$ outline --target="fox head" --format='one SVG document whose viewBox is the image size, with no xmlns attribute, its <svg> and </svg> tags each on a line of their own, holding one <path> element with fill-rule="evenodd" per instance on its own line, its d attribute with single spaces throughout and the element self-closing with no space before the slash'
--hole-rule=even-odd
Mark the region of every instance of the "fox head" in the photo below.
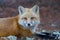
<svg viewBox="0 0 60 40">
<path fill-rule="evenodd" d="M 40 22 L 39 10 L 39 6 L 36 5 L 31 8 L 25 8 L 21 6 L 18 7 L 19 15 L 18 23 L 23 26 L 24 29 L 30 29 L 31 31 L 35 29 L 36 27 Z"/>
</svg>

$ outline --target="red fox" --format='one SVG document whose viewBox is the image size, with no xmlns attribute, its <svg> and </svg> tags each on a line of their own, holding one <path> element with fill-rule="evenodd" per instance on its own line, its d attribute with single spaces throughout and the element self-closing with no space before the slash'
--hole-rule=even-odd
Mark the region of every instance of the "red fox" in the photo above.
<svg viewBox="0 0 60 40">
<path fill-rule="evenodd" d="M 21 37 L 33 36 L 31 35 L 35 33 L 35 30 L 40 22 L 39 9 L 39 8 L 36 4 L 34 7 L 30 8 L 25 8 L 21 6 L 18 7 L 19 15 L 15 17 L 2 18 L 0 18 L 0 37 L 5 36 L 13 35 L 14 36 L 23 36 Z"/>
</svg>

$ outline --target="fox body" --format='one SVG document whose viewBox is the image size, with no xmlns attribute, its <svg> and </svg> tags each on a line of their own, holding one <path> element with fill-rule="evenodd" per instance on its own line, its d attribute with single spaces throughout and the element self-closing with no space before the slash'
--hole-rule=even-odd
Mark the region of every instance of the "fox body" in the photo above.
<svg viewBox="0 0 60 40">
<path fill-rule="evenodd" d="M 25 8 L 21 6 L 18 7 L 19 15 L 15 17 L 2 18 L 0 18 L 0 36 L 7 36 L 11 35 L 22 36 L 26 37 L 27 36 L 32 36 L 33 33 L 35 33 L 35 30 L 37 26 L 40 22 L 40 19 L 39 16 L 40 18 L 39 13 L 39 8 L 36 4 L 34 7 L 30 8 Z"/>
<path fill-rule="evenodd" d="M 0 18 L 0 36 L 7 36 L 11 35 L 22 36 L 28 36 L 27 34 L 28 32 L 30 36 L 32 33 L 27 30 L 24 30 L 21 25 L 18 25 L 17 21 L 18 22 L 16 17 L 12 17 L 14 18 Z"/>
</svg>

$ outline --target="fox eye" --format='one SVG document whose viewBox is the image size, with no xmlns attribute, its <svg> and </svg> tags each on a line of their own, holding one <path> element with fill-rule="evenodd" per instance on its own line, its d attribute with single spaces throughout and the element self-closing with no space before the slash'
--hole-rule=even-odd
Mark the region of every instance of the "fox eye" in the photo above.
<svg viewBox="0 0 60 40">
<path fill-rule="evenodd" d="M 25 16 L 23 19 L 27 20 L 27 18 Z"/>
<path fill-rule="evenodd" d="M 34 19 L 36 17 L 31 17 L 31 19 Z"/>
</svg>

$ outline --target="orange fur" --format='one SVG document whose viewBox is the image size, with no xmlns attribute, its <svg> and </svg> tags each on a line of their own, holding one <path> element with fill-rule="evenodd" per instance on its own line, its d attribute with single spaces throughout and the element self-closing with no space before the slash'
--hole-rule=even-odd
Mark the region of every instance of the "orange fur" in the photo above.
<svg viewBox="0 0 60 40">
<path fill-rule="evenodd" d="M 40 23 L 40 18 L 39 18 L 39 7 L 36 5 L 33 8 L 25 8 L 21 6 L 18 7 L 19 15 L 15 17 L 8 17 L 8 18 L 0 18 L 0 36 L 9 36 L 9 35 L 12 35 L 12 36 L 15 35 L 15 36 L 20 36 L 20 37 L 23 36 L 23 37 L 32 36 L 33 33 L 35 32 L 35 29 L 36 29 L 37 25 Z M 26 26 L 27 23 L 31 24 L 31 26 Z M 24 20 L 23 22 L 22 20 Z M 23 25 L 24 23 L 25 25 Z M 28 22 L 26 23 L 26 22 Z M 25 22 L 25 23 L 24 22 Z M 20 24 L 21 24 L 21 25 Z M 22 26 L 23 26 L 23 27 Z M 24 26 L 25 26 L 25 27 Z M 26 29 L 25 28 L 26 28 Z"/>
<path fill-rule="evenodd" d="M 7 36 L 11 35 L 22 36 L 31 36 L 33 34 L 29 31 L 31 30 L 24 30 L 21 25 L 20 25 L 17 23 L 18 19 L 18 15 L 17 17 L 13 17 L 5 18 L 0 18 L 0 36 Z"/>
</svg>

